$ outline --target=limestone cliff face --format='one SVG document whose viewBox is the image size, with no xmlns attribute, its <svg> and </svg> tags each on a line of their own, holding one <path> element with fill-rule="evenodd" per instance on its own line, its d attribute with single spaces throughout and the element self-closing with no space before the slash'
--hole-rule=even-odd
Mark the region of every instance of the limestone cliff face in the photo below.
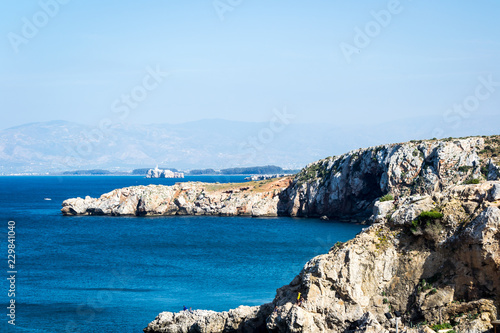
<svg viewBox="0 0 500 333">
<path fill-rule="evenodd" d="M 387 318 L 385 313 L 401 312 L 406 324 L 424 321 L 434 324 L 441 322 L 456 324 L 459 332 L 474 328 L 481 333 L 491 328 L 490 321 L 495 319 L 500 305 L 500 219 L 499 198 L 500 182 L 487 182 L 481 185 L 466 185 L 454 187 L 445 193 L 407 197 L 388 214 L 354 239 L 342 245 L 333 247 L 328 254 L 318 256 L 307 263 L 302 271 L 290 284 L 279 289 L 273 303 L 278 306 L 278 315 L 269 316 L 267 328 L 272 332 L 388 332 L 395 322 Z M 415 224 L 421 213 L 432 209 L 442 211 L 442 217 Z M 299 291 L 305 299 L 301 307 L 294 304 Z"/>
<path fill-rule="evenodd" d="M 276 216 L 279 198 L 279 194 L 290 184 L 291 179 L 286 177 L 259 182 L 253 182 L 238 184 L 211 184 L 195 182 L 189 183 L 179 183 L 173 186 L 152 185 L 146 186 L 135 186 L 114 190 L 103 195 L 99 198 L 77 198 L 65 200 L 63 204 L 62 213 L 66 215 L 136 215 L 140 216 L 173 215 L 200 215 L 245 216 Z"/>
<path fill-rule="evenodd" d="M 395 196 L 405 196 L 411 194 L 439 191 L 451 185 L 473 178 L 494 180 L 498 178 L 498 169 L 485 152 L 485 147 L 491 147 L 484 140 L 493 140 L 480 137 L 474 137 L 465 139 L 417 141 L 399 144 L 386 145 L 356 150 L 343 155 L 327 158 L 310 164 L 299 173 L 290 187 L 282 194 L 278 214 L 296 216 L 325 216 L 344 219 L 355 218 L 362 220 L 370 216 L 374 202 L 383 195 L 390 192 Z"/>
</svg>

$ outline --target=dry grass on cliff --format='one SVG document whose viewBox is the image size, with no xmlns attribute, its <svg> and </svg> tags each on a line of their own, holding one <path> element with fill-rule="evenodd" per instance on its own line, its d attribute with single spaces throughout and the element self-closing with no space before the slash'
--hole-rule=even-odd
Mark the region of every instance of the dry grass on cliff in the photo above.
<svg viewBox="0 0 500 333">
<path fill-rule="evenodd" d="M 226 192 L 235 193 L 239 192 L 252 193 L 260 193 L 269 192 L 278 189 L 283 189 L 289 186 L 292 182 L 293 176 L 285 176 L 287 177 L 276 178 L 259 181 L 253 181 L 241 183 L 237 183 L 207 184 L 204 189 L 209 192 Z"/>
</svg>

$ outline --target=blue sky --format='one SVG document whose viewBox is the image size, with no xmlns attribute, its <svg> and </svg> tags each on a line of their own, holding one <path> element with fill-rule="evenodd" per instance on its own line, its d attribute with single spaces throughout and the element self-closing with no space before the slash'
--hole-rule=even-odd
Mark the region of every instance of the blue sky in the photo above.
<svg viewBox="0 0 500 333">
<path fill-rule="evenodd" d="M 0 99 L 2 110 L 1 128 L 39 121 L 62 120 L 93 124 L 105 117 L 123 115 L 123 96 L 135 93 L 134 107 L 128 107 L 127 114 L 121 121 L 133 123 L 175 123 L 211 118 L 247 121 L 268 121 L 273 115 L 273 109 L 285 107 L 296 116 L 294 122 L 319 122 L 348 127 L 355 123 L 380 123 L 388 120 L 427 116 L 441 117 L 456 103 L 461 103 L 474 93 L 482 77 L 500 83 L 500 2 L 494 0 L 470 1 L 363 1 L 260 1 L 256 0 L 184 1 L 96 1 L 60 0 L 25 1 L 5 0 L 0 5 Z M 473 113 L 480 117 L 499 113 L 500 85 L 475 107 Z M 360 29 L 368 37 L 369 45 L 356 44 L 355 37 Z M 148 76 L 153 69 L 169 73 L 158 82 Z M 340 46 L 348 44 L 358 50 L 347 58 Z M 382 24 L 376 21 L 373 13 L 390 13 Z M 31 36 L 27 25 L 33 24 L 38 31 Z"/>
</svg>

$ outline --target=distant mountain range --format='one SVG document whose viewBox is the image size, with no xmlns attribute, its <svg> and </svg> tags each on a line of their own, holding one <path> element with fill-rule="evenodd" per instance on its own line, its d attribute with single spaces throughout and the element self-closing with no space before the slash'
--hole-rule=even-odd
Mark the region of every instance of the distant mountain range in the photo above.
<svg viewBox="0 0 500 333">
<path fill-rule="evenodd" d="M 286 169 L 298 169 L 313 161 L 329 156 L 343 153 L 356 148 L 386 143 L 438 137 L 499 134 L 500 115 L 468 118 L 454 127 L 438 118 L 424 117 L 402 120 L 395 120 L 371 126 L 359 126 L 339 127 L 327 124 L 290 124 L 277 127 L 270 123 L 241 122 L 213 119 L 177 124 L 154 124 L 148 125 L 115 123 L 108 127 L 91 126 L 63 121 L 53 121 L 27 124 L 6 129 L 0 131 L 0 174 L 39 172 L 56 172 L 86 169 L 106 169 L 114 171 L 130 171 L 137 168 L 150 168 L 158 165 L 183 170 L 212 168 L 217 169 L 263 165 L 278 165 Z"/>
<path fill-rule="evenodd" d="M 190 176 L 211 175 L 264 175 L 266 176 L 282 174 L 295 174 L 299 172 L 299 169 L 292 170 L 288 169 L 286 170 L 277 166 L 267 165 L 269 166 L 240 167 L 217 170 L 211 169 L 194 169 L 183 173 Z M 150 168 L 142 168 L 138 169 L 135 169 L 129 172 L 121 171 L 112 171 L 101 169 L 92 169 L 68 171 L 63 171 L 61 175 L 139 175 L 146 176 L 152 169 Z M 174 168 L 167 168 L 159 167 L 158 170 L 168 170 L 176 173 L 181 171 Z M 54 173 L 57 175 L 61 174 L 61 173 Z"/>
</svg>

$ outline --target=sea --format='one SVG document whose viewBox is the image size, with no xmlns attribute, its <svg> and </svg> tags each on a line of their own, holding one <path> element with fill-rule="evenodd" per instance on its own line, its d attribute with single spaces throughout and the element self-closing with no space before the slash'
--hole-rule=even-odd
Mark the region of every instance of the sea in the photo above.
<svg viewBox="0 0 500 333">
<path fill-rule="evenodd" d="M 140 332 L 162 311 L 181 311 L 183 307 L 224 311 L 243 305 L 258 305 L 272 301 L 278 288 L 291 282 L 309 259 L 326 252 L 338 241 L 348 241 L 363 229 L 362 225 L 320 220 L 282 217 L 270 218 L 198 216 L 150 217 L 64 216 L 60 212 L 62 202 L 67 198 L 91 196 L 97 197 L 114 189 L 130 186 L 154 184 L 172 185 L 182 181 L 225 182 L 244 182 L 244 176 L 196 176 L 179 179 L 149 179 L 139 176 L 1 176 L 0 181 L 0 263 L 1 290 L 0 332 Z"/>
</svg>

